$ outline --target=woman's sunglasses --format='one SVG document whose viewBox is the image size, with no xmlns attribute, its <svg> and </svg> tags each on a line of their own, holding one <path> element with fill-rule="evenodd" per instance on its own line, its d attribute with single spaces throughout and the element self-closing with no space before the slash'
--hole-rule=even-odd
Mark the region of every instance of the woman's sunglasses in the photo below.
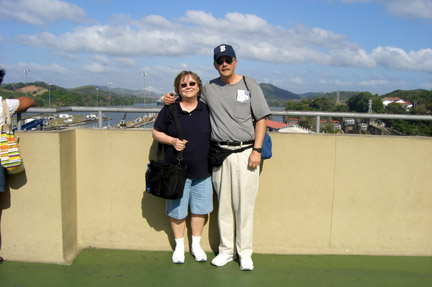
<svg viewBox="0 0 432 287">
<path fill-rule="evenodd" d="M 233 60 L 232 58 L 227 57 L 225 58 L 221 57 L 217 59 L 216 62 L 218 65 L 222 65 L 224 62 L 228 64 L 232 64 Z"/>
<path fill-rule="evenodd" d="M 192 81 L 188 83 L 181 83 L 180 85 L 182 88 L 186 88 L 188 85 L 189 84 L 190 87 L 194 87 L 196 84 L 197 83 Z"/>
</svg>

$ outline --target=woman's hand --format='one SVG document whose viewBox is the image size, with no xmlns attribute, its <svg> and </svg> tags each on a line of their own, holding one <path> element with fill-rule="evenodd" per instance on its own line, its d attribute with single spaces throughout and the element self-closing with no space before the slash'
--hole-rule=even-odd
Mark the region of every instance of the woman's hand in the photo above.
<svg viewBox="0 0 432 287">
<path fill-rule="evenodd" d="M 163 144 L 173 145 L 172 146 L 178 151 L 180 151 L 184 150 L 186 145 L 188 141 L 186 140 L 180 140 L 179 138 L 175 138 L 168 135 L 155 129 L 153 129 L 152 134 L 154 139 L 158 141 Z"/>
<path fill-rule="evenodd" d="M 178 151 L 180 151 L 184 150 L 186 145 L 188 141 L 186 140 L 181 140 L 177 138 L 173 138 L 172 146 Z"/>
</svg>

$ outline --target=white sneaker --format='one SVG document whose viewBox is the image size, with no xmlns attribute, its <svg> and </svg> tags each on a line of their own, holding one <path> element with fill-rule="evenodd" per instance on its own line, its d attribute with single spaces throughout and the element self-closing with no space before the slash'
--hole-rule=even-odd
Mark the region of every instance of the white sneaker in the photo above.
<svg viewBox="0 0 432 287">
<path fill-rule="evenodd" d="M 198 246 L 199 247 L 194 248 L 193 246 L 191 252 L 192 256 L 194 256 L 196 261 L 199 262 L 203 262 L 207 261 L 207 257 L 206 253 L 202 250 L 202 248 Z"/>
<path fill-rule="evenodd" d="M 184 263 L 185 258 L 184 251 L 185 250 L 176 249 L 173 253 L 172 258 L 172 262 L 176 264 L 180 264 Z"/>
<path fill-rule="evenodd" d="M 234 260 L 235 256 L 236 255 L 219 254 L 212 260 L 211 264 L 219 267 L 223 266 L 230 262 Z"/>
<path fill-rule="evenodd" d="M 253 262 L 251 258 L 242 258 L 244 259 L 240 259 L 240 269 L 244 271 L 252 271 L 254 269 Z"/>
</svg>

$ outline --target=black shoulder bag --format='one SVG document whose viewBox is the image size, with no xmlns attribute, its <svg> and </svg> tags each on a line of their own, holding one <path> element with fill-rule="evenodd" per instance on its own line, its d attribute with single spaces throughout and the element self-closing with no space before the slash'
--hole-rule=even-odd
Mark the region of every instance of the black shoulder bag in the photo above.
<svg viewBox="0 0 432 287">
<path fill-rule="evenodd" d="M 151 160 L 148 168 L 146 172 L 146 183 L 149 187 L 148 192 L 158 197 L 166 199 L 180 199 L 183 195 L 183 191 L 187 175 L 187 166 L 183 161 L 183 151 L 177 152 L 177 163 L 174 165 L 159 159 L 161 157 L 163 144 L 159 143 L 157 152 L 158 160 Z M 177 117 L 175 104 L 173 104 L 168 106 L 169 111 L 174 119 L 179 139 L 183 140 L 182 130 L 179 121 Z"/>
</svg>

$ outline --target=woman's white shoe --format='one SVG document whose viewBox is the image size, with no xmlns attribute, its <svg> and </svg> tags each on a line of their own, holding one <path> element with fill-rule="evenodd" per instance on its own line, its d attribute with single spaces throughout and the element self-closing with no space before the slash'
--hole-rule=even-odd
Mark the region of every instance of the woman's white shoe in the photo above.
<svg viewBox="0 0 432 287">
<path fill-rule="evenodd" d="M 203 262 L 207 261 L 207 256 L 205 252 L 200 248 L 202 247 L 195 247 L 197 248 L 192 247 L 191 253 L 193 257 L 194 256 L 196 261 L 199 262 Z"/>
<path fill-rule="evenodd" d="M 184 263 L 185 258 L 184 251 L 185 250 L 177 249 L 173 252 L 172 258 L 172 262 L 176 264 L 180 264 Z"/>
</svg>

